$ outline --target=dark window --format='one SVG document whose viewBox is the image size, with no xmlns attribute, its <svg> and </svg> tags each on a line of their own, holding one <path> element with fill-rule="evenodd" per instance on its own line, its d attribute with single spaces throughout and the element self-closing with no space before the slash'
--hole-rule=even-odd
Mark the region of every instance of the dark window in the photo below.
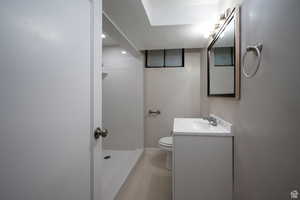
<svg viewBox="0 0 300 200">
<path fill-rule="evenodd" d="M 148 68 L 153 68 L 172 67 L 184 67 L 184 49 L 170 49 L 166 50 L 147 50 L 145 53 L 146 60 L 145 67 Z"/>
<path fill-rule="evenodd" d="M 147 57 L 147 61 L 146 66 L 150 66 L 154 68 L 158 67 L 156 68 L 164 67 L 164 50 L 149 50 L 151 51 L 147 51 L 146 55 Z"/>
</svg>

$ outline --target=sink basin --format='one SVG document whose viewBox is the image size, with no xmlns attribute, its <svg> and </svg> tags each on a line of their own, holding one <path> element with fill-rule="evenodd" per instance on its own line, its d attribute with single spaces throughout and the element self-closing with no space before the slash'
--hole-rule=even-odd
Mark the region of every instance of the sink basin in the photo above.
<svg viewBox="0 0 300 200">
<path fill-rule="evenodd" d="M 210 125 L 208 121 L 202 118 L 175 118 L 174 121 L 173 134 L 176 135 L 196 135 L 217 136 L 233 136 L 231 132 L 231 124 L 223 120 L 214 116 L 216 118 L 217 118 L 218 124 L 219 125 L 215 126 Z"/>
<path fill-rule="evenodd" d="M 208 128 L 211 126 L 208 120 L 207 120 L 200 118 L 196 119 L 198 118 L 194 119 L 191 119 L 191 123 L 193 127 L 193 129 L 197 130 L 205 128 L 207 129 Z M 188 124 L 187 122 L 186 125 Z"/>
</svg>

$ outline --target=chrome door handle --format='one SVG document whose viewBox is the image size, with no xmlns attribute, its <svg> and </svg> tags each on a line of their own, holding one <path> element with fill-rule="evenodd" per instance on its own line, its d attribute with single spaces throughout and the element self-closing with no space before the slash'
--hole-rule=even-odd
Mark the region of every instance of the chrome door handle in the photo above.
<svg viewBox="0 0 300 200">
<path fill-rule="evenodd" d="M 104 137 L 103 138 L 107 136 L 108 134 L 108 130 L 107 129 L 103 129 L 103 130 L 99 127 L 97 127 L 94 132 L 94 137 L 96 140 L 99 139 L 100 136 Z"/>
</svg>

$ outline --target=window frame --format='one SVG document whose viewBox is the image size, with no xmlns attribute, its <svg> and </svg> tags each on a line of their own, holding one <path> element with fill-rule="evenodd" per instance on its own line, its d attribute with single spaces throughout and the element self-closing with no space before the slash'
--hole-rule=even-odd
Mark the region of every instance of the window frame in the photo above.
<svg viewBox="0 0 300 200">
<path fill-rule="evenodd" d="M 156 49 L 159 50 L 163 50 L 163 66 L 149 66 L 148 63 L 148 51 L 152 51 L 150 50 L 145 50 L 145 68 L 172 68 L 184 67 L 185 63 L 184 55 L 185 53 L 185 49 L 183 48 L 181 48 L 181 53 L 182 61 L 181 65 L 177 66 L 167 66 L 166 63 L 166 51 L 169 50 L 173 50 L 171 49 Z"/>
</svg>

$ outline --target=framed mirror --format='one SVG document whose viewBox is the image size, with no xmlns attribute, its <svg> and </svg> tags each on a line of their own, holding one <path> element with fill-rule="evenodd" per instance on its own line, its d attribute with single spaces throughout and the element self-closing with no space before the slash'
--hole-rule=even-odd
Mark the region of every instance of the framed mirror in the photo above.
<svg viewBox="0 0 300 200">
<path fill-rule="evenodd" d="M 227 18 L 224 24 L 220 29 L 211 42 L 207 50 L 207 91 L 207 95 L 212 97 L 227 97 L 240 98 L 240 13 L 239 8 L 235 8 Z"/>
</svg>

